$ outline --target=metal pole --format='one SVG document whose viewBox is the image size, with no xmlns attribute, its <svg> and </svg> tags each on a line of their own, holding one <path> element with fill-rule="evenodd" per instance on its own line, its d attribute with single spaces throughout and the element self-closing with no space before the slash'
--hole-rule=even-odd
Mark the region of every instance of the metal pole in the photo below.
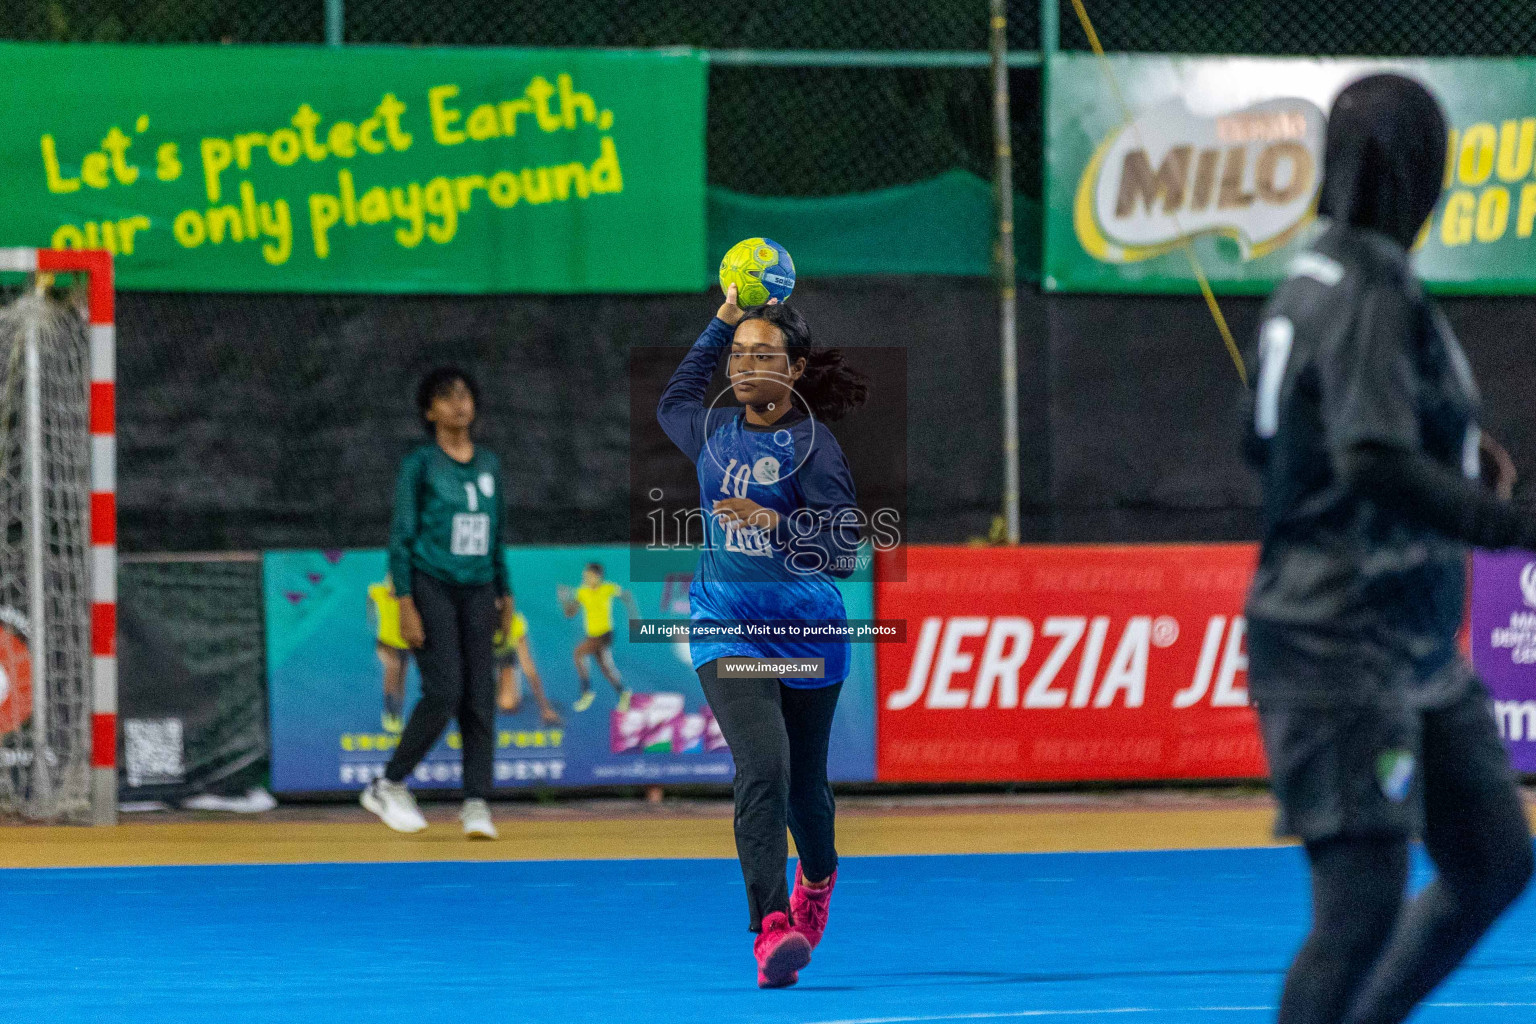
<svg viewBox="0 0 1536 1024">
<path fill-rule="evenodd" d="M 326 44 L 332 46 L 341 46 L 344 41 L 344 0 L 325 0 L 325 24 Z"/>
<path fill-rule="evenodd" d="M 1042 195 L 1049 197 L 1052 193 L 1052 96 L 1054 60 L 1060 46 L 1059 0 L 1039 0 L 1039 42 L 1041 57 L 1040 83 L 1042 124 L 1041 141 Z M 1051 539 L 1059 539 L 1058 527 L 1060 516 L 1055 500 L 1055 428 L 1049 414 L 1044 421 L 1043 435 L 1040 439 L 1045 453 L 1046 489 L 1051 498 L 1052 511 L 1049 532 Z M 1052 302 L 1046 295 L 1055 287 L 1045 257 L 1052 249 L 1051 226 L 1052 218 L 1044 217 L 1040 239 L 1043 265 L 1041 279 L 1043 297 L 1048 309 Z M 1041 348 L 1043 359 L 1040 371 L 1047 383 L 1047 389 L 1054 387 L 1053 343 L 1050 334 L 1050 317 L 1046 316 L 1047 336 Z"/>
<path fill-rule="evenodd" d="M 52 782 L 49 774 L 48 709 L 48 638 L 46 618 L 44 545 L 44 480 L 42 466 L 41 382 L 39 325 L 35 316 L 28 321 L 25 332 L 25 374 L 24 389 L 28 495 L 29 499 L 27 564 L 30 613 L 28 644 L 31 667 L 33 748 L 31 797 L 34 804 L 47 810 L 51 804 Z"/>
<path fill-rule="evenodd" d="M 1007 0 L 991 0 L 990 39 L 995 145 L 995 191 L 998 223 L 996 261 L 999 286 L 1002 383 L 1004 474 L 1004 516 L 1008 544 L 1018 544 L 1020 539 L 1020 494 L 1019 467 L 1016 290 L 1012 162 L 1007 49 Z"/>
</svg>

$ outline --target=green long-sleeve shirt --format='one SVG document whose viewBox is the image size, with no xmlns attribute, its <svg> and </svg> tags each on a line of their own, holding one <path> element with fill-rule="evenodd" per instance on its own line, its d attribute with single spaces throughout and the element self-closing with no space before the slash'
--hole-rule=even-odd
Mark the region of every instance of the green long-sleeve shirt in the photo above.
<svg viewBox="0 0 1536 1024">
<path fill-rule="evenodd" d="M 424 572 L 444 582 L 463 585 L 493 583 L 499 596 L 510 593 L 505 563 L 499 547 L 504 513 L 504 499 L 499 458 L 479 445 L 469 463 L 458 463 L 434 443 L 417 448 L 403 460 L 397 481 L 390 534 L 389 565 L 396 594 L 406 596 L 412 592 L 412 570 Z"/>
</svg>

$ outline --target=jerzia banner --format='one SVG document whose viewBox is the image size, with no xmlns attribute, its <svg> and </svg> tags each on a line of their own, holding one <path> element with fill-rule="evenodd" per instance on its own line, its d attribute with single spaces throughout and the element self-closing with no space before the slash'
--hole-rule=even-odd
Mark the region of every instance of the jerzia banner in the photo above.
<svg viewBox="0 0 1536 1024">
<path fill-rule="evenodd" d="M 1257 778 L 1266 773 L 1254 714 L 1247 704 L 1244 601 L 1256 554 L 1248 545 L 1030 547 L 1010 549 L 910 548 L 905 583 L 876 583 L 876 611 L 881 618 L 908 618 L 908 643 L 877 645 L 878 778 L 882 781 L 1080 781 L 1110 779 Z"/>
<path fill-rule="evenodd" d="M 873 587 L 867 575 L 839 584 L 853 626 L 882 634 L 852 644 L 853 668 L 841 696 L 830 749 L 833 780 L 897 782 L 1064 781 L 1264 778 L 1266 766 L 1247 687 L 1246 621 L 1241 613 L 1257 554 L 1252 544 L 905 548 L 905 576 L 880 577 L 893 553 L 877 554 Z M 633 578 L 624 546 L 509 548 L 510 578 L 524 622 L 497 662 L 502 700 L 495 771 L 498 786 L 575 786 L 730 781 L 731 761 L 687 658 L 689 564 L 683 557 L 661 582 Z M 390 719 L 390 685 L 401 688 L 399 707 L 408 712 L 419 690 L 416 672 L 391 627 L 391 599 L 383 551 L 269 552 L 264 560 L 274 789 L 280 793 L 357 789 L 381 771 L 397 740 L 399 723 Z M 1475 666 L 1494 696 L 1493 710 L 1518 769 L 1536 773 L 1536 553 L 1476 554 L 1470 636 Z M 580 688 L 574 655 L 592 629 L 584 606 L 572 609 L 570 593 L 594 564 L 607 574 L 596 592 L 612 608 L 612 664 L 634 695 L 622 711 L 604 678 L 588 665 L 599 699 L 584 712 L 572 709 Z M 417 786 L 448 789 L 457 786 L 458 732 L 452 728 L 413 778 Z M 561 722 L 542 723 L 529 673 L 536 673 Z M 745 663 L 732 669 L 747 678 L 760 670 Z"/>
<path fill-rule="evenodd" d="M 1215 287 L 1228 292 L 1265 293 L 1285 274 L 1288 261 L 1314 236 L 1327 108 L 1342 87 L 1364 74 L 1391 69 L 1415 76 L 1435 92 L 1450 121 L 1444 195 L 1418 242 L 1417 267 L 1433 290 L 1462 293 L 1536 293 L 1536 166 L 1536 61 L 1507 59 L 1352 60 L 1115 55 L 1108 60 L 1121 93 L 1132 105 L 1130 122 L 1124 121 L 1103 68 L 1090 54 L 1054 56 L 1050 69 L 1049 147 L 1043 283 L 1050 290 L 1188 292 L 1197 288 L 1183 245 L 1190 242 Z"/>
</svg>

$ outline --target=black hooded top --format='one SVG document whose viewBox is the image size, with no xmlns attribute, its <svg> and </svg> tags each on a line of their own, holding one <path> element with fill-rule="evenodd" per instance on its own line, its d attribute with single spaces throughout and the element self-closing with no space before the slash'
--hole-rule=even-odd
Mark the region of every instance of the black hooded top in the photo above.
<svg viewBox="0 0 1536 1024">
<path fill-rule="evenodd" d="M 1434 97 L 1419 83 L 1397 74 L 1376 74 L 1358 80 L 1340 92 L 1331 109 L 1327 128 L 1324 169 L 1318 212 L 1334 220 L 1379 231 L 1408 248 L 1440 197 L 1445 164 L 1447 124 Z"/>
<path fill-rule="evenodd" d="M 1456 653 L 1456 636 L 1464 606 L 1466 542 L 1492 547 L 1536 542 L 1536 523 L 1478 486 L 1478 394 L 1469 365 L 1447 322 L 1413 275 L 1408 250 L 1438 200 L 1444 167 L 1446 122 L 1426 89 L 1399 75 L 1373 75 L 1342 91 L 1329 115 L 1320 210 L 1333 221 L 1311 249 L 1298 255 L 1264 310 L 1259 341 L 1259 373 L 1250 397 L 1245 450 L 1262 477 L 1264 534 L 1259 567 L 1248 602 L 1251 688 L 1260 700 L 1359 700 L 1362 688 L 1410 686 L 1424 707 L 1459 698 L 1469 677 Z"/>
</svg>

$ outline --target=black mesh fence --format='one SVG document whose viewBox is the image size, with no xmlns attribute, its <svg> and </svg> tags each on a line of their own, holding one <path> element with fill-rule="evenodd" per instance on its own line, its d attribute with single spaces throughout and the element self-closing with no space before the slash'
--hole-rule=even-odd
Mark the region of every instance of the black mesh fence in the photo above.
<svg viewBox="0 0 1536 1024">
<path fill-rule="evenodd" d="M 624 536 L 622 356 L 631 344 L 686 344 L 698 328 L 699 298 L 253 296 L 128 293 L 120 304 L 124 547 L 136 551 L 378 543 L 393 466 L 417 435 L 408 400 L 410 382 L 430 359 L 453 357 L 492 377 L 534 383 L 511 392 L 494 420 L 519 428 L 495 439 L 529 487 L 513 520 L 513 541 L 561 541 Z M 986 59 L 988 0 L 789 0 L 756 9 L 693 0 L 523 0 L 497 4 L 459 0 L 102 0 L 9 0 L 0 39 L 69 42 L 319 44 L 336 23 L 347 45 L 700 47 L 712 50 L 707 136 L 709 182 L 735 191 L 768 196 L 834 196 L 920 181 L 955 167 L 992 178 L 991 95 Z M 1536 52 L 1536 6 L 1525 0 L 1303 2 L 1289 0 L 1086 0 L 1099 35 L 1108 49 L 1145 52 L 1380 55 L 1510 55 Z M 1074 372 L 1097 381 L 1105 368 L 1063 360 L 1079 343 L 1045 320 L 1048 306 L 1092 312 L 1096 299 L 1028 299 L 1020 356 L 1026 415 L 1025 471 L 1026 537 L 1063 539 L 1246 535 L 1253 513 L 1248 498 L 1200 481 L 1215 459 L 1192 459 L 1190 495 L 1142 492 L 1132 472 L 1104 480 L 1074 474 L 1073 453 L 1099 443 L 1053 427 L 1043 417 L 1070 409 Z M 914 396 L 913 450 L 940 453 L 912 465 L 914 540 L 953 540 L 984 531 L 997 504 L 997 450 L 981 444 L 956 468 L 951 436 L 998 437 L 986 383 L 969 395 Z M 811 283 L 796 295 L 849 339 L 899 302 L 906 318 L 936 317 L 922 352 L 974 371 L 995 367 L 993 297 L 986 281 L 865 281 Z M 1010 74 L 1016 189 L 1040 199 L 1043 79 L 1037 67 L 1017 66 Z M 1009 44 L 1026 55 L 1040 46 L 1040 3 L 1013 0 Z M 1088 47 L 1070 1 L 1056 9 L 1063 50 Z M 1196 511 L 1153 528 L 1150 516 L 1182 502 Z M 1204 325 L 1204 307 L 1169 299 L 1170 311 Z M 1097 500 L 1114 513 L 1108 520 L 1079 512 Z M 1231 369 L 1217 360 L 1210 379 L 1226 382 Z M 262 381 L 262 388 L 228 389 L 234 379 Z M 1080 342 L 1089 351 L 1101 335 L 1088 330 Z M 1103 300 L 1106 318 L 1128 307 Z"/>
<path fill-rule="evenodd" d="M 415 0 L 347 0 L 345 21 L 347 41 L 447 45 L 587 46 L 690 46 L 706 48 L 853 50 L 978 50 L 987 48 L 987 0 L 861 0 L 857 4 L 794 0 L 767 5 L 727 5 L 705 0 L 572 0 L 556 4 L 543 0 L 490 4 L 477 0 L 442 0 L 428 5 Z"/>
<path fill-rule="evenodd" d="M 700 0 L 532 0 L 495 4 L 464 0 L 424 4 L 413 0 L 11 0 L 0 38 L 40 41 L 259 43 L 321 43 L 331 17 L 347 44 L 494 46 L 698 47 L 728 55 L 711 66 L 708 129 L 710 183 L 760 195 L 819 196 L 864 191 L 919 181 L 954 167 L 991 177 L 990 93 L 986 66 L 988 0 L 863 0 L 858 5 L 789 0 L 765 7 L 730 7 Z M 1144 52 L 1390 55 L 1510 55 L 1536 52 L 1536 7 L 1525 0 L 1466 0 L 1454 4 L 1417 0 L 1364 0 L 1349 4 L 1273 0 L 1088 0 L 1087 6 L 1106 49 Z M 1039 198 L 1041 149 L 1040 75 L 1030 67 L 1012 73 L 1016 188 L 1027 197 Z M 1012 0 L 1008 44 L 1019 52 L 1039 49 L 1042 5 L 1036 0 Z M 1089 45 L 1069 0 L 1059 0 L 1060 47 L 1079 51 Z M 925 67 L 957 55 L 970 57 L 957 66 Z"/>
<path fill-rule="evenodd" d="M 870 0 L 854 5 L 792 0 L 765 8 L 725 7 L 702 0 L 588 0 L 494 4 L 461 0 L 426 5 L 410 0 L 344 0 L 341 37 L 349 44 L 505 46 L 694 47 L 730 53 L 711 67 L 708 124 L 709 181 L 742 193 L 783 196 L 823 196 L 865 191 L 919 181 L 955 167 L 991 177 L 990 87 L 983 55 L 987 47 L 987 0 Z M 318 0 L 14 0 L 15 16 L 0 24 L 0 38 L 32 41 L 318 43 L 326 40 L 327 4 Z M 1014 75 L 1016 178 L 1020 192 L 1039 197 L 1038 71 L 1023 68 Z M 1035 7 L 1021 4 L 1011 45 L 1032 51 L 1037 45 Z M 958 54 L 971 60 L 962 66 L 920 67 Z M 786 51 L 801 51 L 785 65 Z"/>
<path fill-rule="evenodd" d="M 986 69 L 778 68 L 731 66 L 711 69 L 707 148 L 710 183 L 747 193 L 779 195 L 823 195 L 863 191 L 925 179 L 957 166 L 990 178 L 992 147 L 990 94 Z"/>
<path fill-rule="evenodd" d="M 922 51 L 977 51 L 987 49 L 988 0 L 864 0 L 857 4 L 826 3 L 822 0 L 786 0 L 769 6 L 722 5 L 704 0 L 581 0 L 487 3 L 482 0 L 343 0 L 333 8 L 341 13 L 342 37 L 347 43 L 478 46 L 700 47 L 716 49 Z M 330 5 L 324 0 L 12 0 L 0 37 L 41 41 L 286 43 L 324 41 Z M 1030 50 L 1037 45 L 1037 5 L 1019 2 L 1010 36 L 1012 45 Z"/>
<path fill-rule="evenodd" d="M 822 0 L 785 0 L 769 6 L 728 6 L 701 0 L 527 0 L 496 4 L 473 0 L 340 0 L 342 38 L 348 43 L 498 46 L 698 47 L 712 49 L 890 51 L 985 51 L 989 0 L 862 0 L 857 4 L 826 3 Z M 1536 49 L 1536 11 L 1527 0 L 1358 0 L 1350 4 L 1309 0 L 1088 0 L 1087 6 L 1106 49 L 1147 52 L 1391 55 L 1521 55 Z M 330 4 L 323 0 L 11 0 L 0 38 L 43 41 L 296 43 L 324 41 Z M 1035 0 L 1010 2 L 1009 45 L 1022 50 L 1038 49 L 1041 5 Z M 1087 49 L 1070 0 L 1060 0 L 1058 15 L 1063 49 Z"/>
<path fill-rule="evenodd" d="M 5 18 L 0 24 L 0 39 L 28 41 L 166 43 L 311 43 L 325 41 L 324 0 L 12 0 L 4 5 Z"/>
<path fill-rule="evenodd" d="M 1086 0 L 1087 9 L 1105 50 L 1143 52 L 1380 56 L 1528 56 L 1536 46 L 1536 7 L 1527 0 L 1358 0 L 1349 3 L 1287 0 Z M 1060 0 L 1060 44 L 1063 49 L 1086 50 L 1090 46 L 1069 0 Z"/>
</svg>

